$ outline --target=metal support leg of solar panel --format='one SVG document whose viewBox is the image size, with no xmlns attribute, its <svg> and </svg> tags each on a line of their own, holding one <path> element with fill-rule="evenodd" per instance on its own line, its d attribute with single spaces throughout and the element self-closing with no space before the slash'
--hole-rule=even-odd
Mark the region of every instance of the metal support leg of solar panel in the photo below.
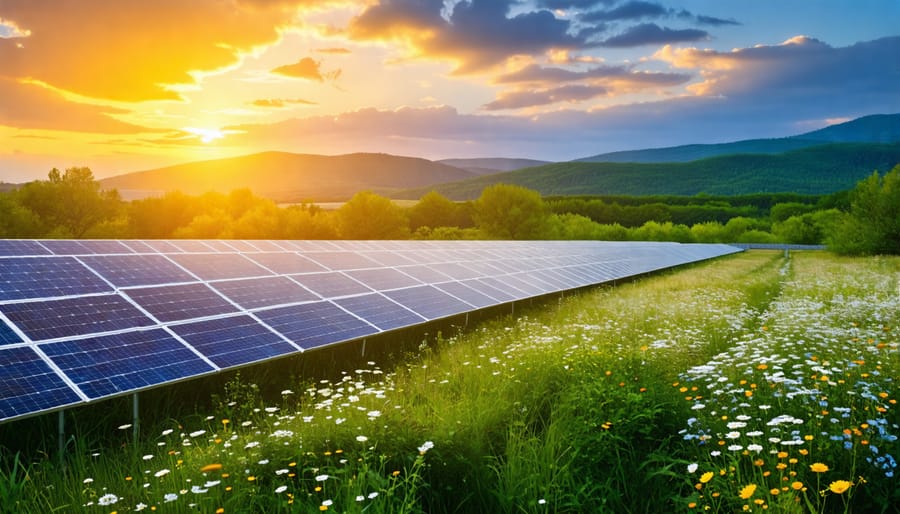
<svg viewBox="0 0 900 514">
<path fill-rule="evenodd" d="M 138 392 L 156 387 L 352 341 L 372 336 L 463 314 L 507 303 L 514 314 L 515 302 L 608 282 L 742 251 L 730 245 L 633 242 L 566 241 L 338 241 L 128 240 L 0 240 L 0 424 L 59 410 L 59 450 L 65 447 L 64 409 L 119 396 L 133 395 L 132 423 L 135 439 L 139 434 Z"/>
</svg>

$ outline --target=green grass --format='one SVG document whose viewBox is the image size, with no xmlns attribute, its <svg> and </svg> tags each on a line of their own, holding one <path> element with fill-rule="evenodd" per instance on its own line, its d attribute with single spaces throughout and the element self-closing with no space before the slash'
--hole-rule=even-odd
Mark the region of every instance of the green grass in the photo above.
<svg viewBox="0 0 900 514">
<path fill-rule="evenodd" d="M 65 470 L 51 457 L 3 450 L 4 463 L 0 477 L 0 511 L 29 512 L 314 512 L 538 513 L 543 512 L 729 512 L 766 509 L 776 512 L 898 512 L 896 380 L 900 373 L 896 327 L 900 319 L 899 258 L 841 259 L 822 253 L 796 253 L 788 260 L 779 252 L 750 252 L 635 281 L 568 296 L 425 341 L 418 350 L 388 365 L 367 364 L 336 371 L 331 379 L 301 380 L 248 372 L 230 381 L 202 412 L 171 420 L 174 410 L 144 421 L 141 441 L 132 442 L 130 429 L 82 421 L 69 447 Z M 841 479 L 854 484 L 839 495 L 828 488 Z M 824 463 L 830 470 L 817 474 L 809 466 Z"/>
</svg>

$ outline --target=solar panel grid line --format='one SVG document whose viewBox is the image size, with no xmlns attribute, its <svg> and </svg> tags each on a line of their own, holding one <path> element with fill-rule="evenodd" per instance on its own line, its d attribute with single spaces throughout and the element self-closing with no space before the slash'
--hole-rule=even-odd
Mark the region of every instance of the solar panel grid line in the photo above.
<svg viewBox="0 0 900 514">
<path fill-rule="evenodd" d="M 39 413 L 52 411 L 83 403 L 84 399 L 63 380 L 59 373 L 53 370 L 45 359 L 38 355 L 34 348 L 28 347 L 0 349 L 0 360 L 4 361 L 4 366 L 0 367 L 0 421 L 16 419 Z"/>
<path fill-rule="evenodd" d="M 60 379 L 68 387 L 79 397 L 82 402 L 89 402 L 89 396 L 50 358 L 39 345 L 30 345 L 29 348 L 31 348 L 41 359 Z"/>
</svg>

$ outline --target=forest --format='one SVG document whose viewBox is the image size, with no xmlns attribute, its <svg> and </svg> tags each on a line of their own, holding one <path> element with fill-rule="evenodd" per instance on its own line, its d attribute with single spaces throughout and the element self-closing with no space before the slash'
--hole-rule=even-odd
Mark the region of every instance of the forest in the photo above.
<svg viewBox="0 0 900 514">
<path fill-rule="evenodd" d="M 900 254 L 900 165 L 882 176 L 876 170 L 851 190 L 828 195 L 769 193 L 735 196 L 577 196 L 543 197 L 537 192 L 517 185 L 497 184 L 485 188 L 475 201 L 455 202 L 431 190 L 410 207 L 399 206 L 388 198 L 362 190 L 337 209 L 328 210 L 311 203 L 280 205 L 245 189 L 194 196 L 172 191 L 162 196 L 124 202 L 116 190 L 102 190 L 89 168 L 52 169 L 46 178 L 0 193 L 0 238 L 235 239 L 493 239 L 636 240 L 688 242 L 822 244 L 842 254 Z"/>
</svg>

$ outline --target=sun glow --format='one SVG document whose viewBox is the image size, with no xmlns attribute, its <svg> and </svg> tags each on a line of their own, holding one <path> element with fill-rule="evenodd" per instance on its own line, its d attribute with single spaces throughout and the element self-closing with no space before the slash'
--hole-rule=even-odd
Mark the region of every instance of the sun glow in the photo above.
<svg viewBox="0 0 900 514">
<path fill-rule="evenodd" d="M 182 130 L 199 138 L 202 143 L 210 143 L 216 140 L 222 139 L 226 136 L 226 132 L 216 128 L 207 128 L 185 127 Z"/>
</svg>

